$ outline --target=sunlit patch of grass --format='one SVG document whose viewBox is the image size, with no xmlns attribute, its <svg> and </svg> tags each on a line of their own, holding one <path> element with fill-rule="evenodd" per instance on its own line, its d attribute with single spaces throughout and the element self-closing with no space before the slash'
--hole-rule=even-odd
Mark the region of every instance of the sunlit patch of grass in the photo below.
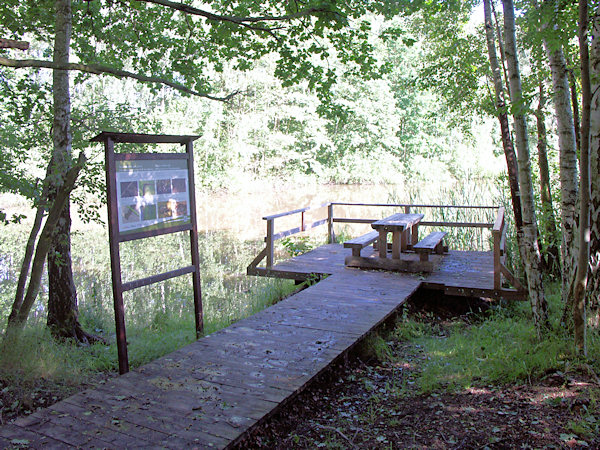
<svg viewBox="0 0 600 450">
<path fill-rule="evenodd" d="M 433 326 L 408 319 L 400 321 L 393 334 L 394 338 L 400 340 L 408 340 L 422 347 L 427 359 L 422 364 L 418 382 L 419 389 L 425 393 L 440 389 L 454 390 L 487 383 L 496 384 L 505 384 L 519 382 L 529 382 L 553 370 L 565 371 L 578 364 L 571 336 L 559 326 L 560 304 L 559 295 L 553 294 L 548 296 L 550 304 L 550 316 L 551 328 L 542 339 L 538 339 L 530 314 L 528 303 L 524 302 L 508 308 L 497 310 L 482 322 L 466 327 L 448 327 L 447 337 L 440 337 Z M 595 355 L 600 349 L 597 330 L 590 330 L 588 343 L 590 355 Z M 551 285 L 548 292 L 556 292 L 559 286 Z"/>
<path fill-rule="evenodd" d="M 0 355 L 0 378 L 7 380 L 15 385 L 25 385 L 39 379 L 47 380 L 51 379 L 57 383 L 68 385 L 79 384 L 83 381 L 93 372 L 107 370 L 114 366 L 110 360 L 114 357 L 108 351 L 109 347 L 100 344 L 84 347 L 78 346 L 70 342 L 57 342 L 50 335 L 49 331 L 44 327 L 35 326 L 27 328 L 19 335 L 18 339 L 7 344 L 2 344 L 2 351 Z"/>
</svg>

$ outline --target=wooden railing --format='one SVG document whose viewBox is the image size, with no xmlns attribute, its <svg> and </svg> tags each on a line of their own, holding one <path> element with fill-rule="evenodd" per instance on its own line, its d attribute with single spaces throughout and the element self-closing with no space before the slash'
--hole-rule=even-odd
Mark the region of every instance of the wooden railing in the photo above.
<svg viewBox="0 0 600 450">
<path fill-rule="evenodd" d="M 258 265 L 266 258 L 266 270 L 273 268 L 275 242 L 280 239 L 289 236 L 323 225 L 328 224 L 328 243 L 336 243 L 336 238 L 334 228 L 334 223 L 354 224 L 369 224 L 375 222 L 376 218 L 371 219 L 352 217 L 335 217 L 335 206 L 364 207 L 402 208 L 405 213 L 426 209 L 459 209 L 482 210 L 498 210 L 494 223 L 484 222 L 462 221 L 420 221 L 419 226 L 475 228 L 486 228 L 491 230 L 493 241 L 494 280 L 494 290 L 501 290 L 503 277 L 518 290 L 524 289 L 521 283 L 504 265 L 506 256 L 506 231 L 505 208 L 496 206 L 446 205 L 411 204 L 368 203 L 330 202 L 323 204 L 310 206 L 286 212 L 271 215 L 263 217 L 266 222 L 265 248 L 261 252 L 248 267 L 248 274 L 256 274 Z M 275 220 L 299 214 L 300 218 L 300 226 L 275 233 Z M 305 216 L 306 211 L 323 209 L 327 207 L 327 216 L 317 220 L 307 223 Z"/>
<path fill-rule="evenodd" d="M 525 289 L 518 279 L 512 274 L 508 268 L 504 265 L 506 257 L 506 232 L 507 230 L 505 218 L 505 207 L 499 207 L 496 219 L 492 229 L 493 243 L 494 267 L 494 289 L 498 290 L 502 288 L 502 277 L 504 276 L 517 290 L 524 291 Z"/>
</svg>

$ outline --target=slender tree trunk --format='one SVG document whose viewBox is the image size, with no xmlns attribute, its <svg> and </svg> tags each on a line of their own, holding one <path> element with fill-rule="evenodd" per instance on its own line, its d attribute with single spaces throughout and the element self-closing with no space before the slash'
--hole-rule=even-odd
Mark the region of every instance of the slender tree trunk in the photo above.
<svg viewBox="0 0 600 450">
<path fill-rule="evenodd" d="M 573 302 L 573 316 L 575 344 L 578 350 L 587 355 L 586 340 L 586 318 L 585 297 L 589 264 L 590 248 L 590 224 L 589 219 L 590 211 L 589 207 L 590 201 L 590 131 L 591 93 L 588 40 L 588 1 L 579 1 L 579 35 L 581 70 L 582 100 L 581 143 L 580 158 L 580 168 L 581 172 L 580 193 L 579 242 L 579 247 L 576 276 L 574 285 Z"/>
<path fill-rule="evenodd" d="M 567 66 L 562 47 L 553 48 L 548 41 L 544 39 L 544 45 L 549 61 L 552 78 L 554 107 L 556 116 L 559 151 L 561 198 L 561 229 L 562 239 L 561 252 L 562 274 L 562 299 L 565 306 L 565 312 L 570 311 L 571 288 L 574 277 L 576 246 L 575 232 L 577 227 L 576 222 L 577 213 L 576 208 L 578 193 L 578 167 L 576 147 L 575 124 L 571 107 L 571 98 L 569 88 Z M 565 313 L 563 315 L 563 323 L 567 322 Z"/>
<path fill-rule="evenodd" d="M 518 168 L 517 161 L 510 132 L 507 110 L 504 97 L 504 89 L 500 67 L 497 57 L 495 44 L 494 27 L 492 22 L 491 7 L 492 5 L 490 0 L 484 0 L 484 10 L 488 55 L 492 72 L 495 91 L 495 99 L 498 119 L 500 124 L 502 142 L 507 164 L 508 175 L 516 229 L 518 238 L 520 237 L 522 228 L 521 203 L 518 181 Z M 521 246 L 519 242 L 519 250 Z"/>
<path fill-rule="evenodd" d="M 21 303 L 15 313 L 10 315 L 7 324 L 7 332 L 4 343 L 10 342 L 13 337 L 17 336 L 16 332 L 23 328 L 27 319 L 32 306 L 38 294 L 44 265 L 44 261 L 51 246 L 55 228 L 60 219 L 61 214 L 78 177 L 79 173 L 85 162 L 85 157 L 82 152 L 76 165 L 68 170 L 64 177 L 63 182 L 56 193 L 54 202 L 50 210 L 36 246 L 27 290 Z"/>
<path fill-rule="evenodd" d="M 506 59 L 504 49 L 504 41 L 500 25 L 499 24 L 498 16 L 496 12 L 495 5 L 494 1 L 490 1 L 491 9 L 494 19 L 495 27 L 498 38 L 498 46 L 500 53 L 502 69 L 504 74 L 504 80 L 506 84 L 506 89 L 510 98 L 510 87 L 508 83 L 508 73 L 506 67 Z M 494 51 L 494 57 L 497 60 L 495 53 L 495 48 Z M 492 32 L 492 39 L 494 42 L 493 36 Z M 502 95 L 503 101 L 504 99 L 504 95 Z M 490 25 L 491 23 L 491 17 L 490 19 Z M 489 48 L 488 51 L 489 54 Z"/>
<path fill-rule="evenodd" d="M 37 208 L 34 220 L 27 243 L 20 271 L 12 307 L 7 321 L 9 324 L 14 322 L 22 306 L 24 298 L 26 286 L 35 249 L 36 240 L 41 229 L 46 208 L 40 204 Z"/>
<path fill-rule="evenodd" d="M 525 256 L 525 269 L 527 277 L 529 294 L 534 321 L 539 336 L 541 336 L 541 329 L 548 327 L 548 314 L 541 270 L 541 255 L 539 250 L 534 198 L 531 174 L 531 167 L 525 110 L 517 53 L 514 13 L 514 6 L 512 0 L 503 0 L 505 35 L 505 49 L 511 94 L 511 101 L 514 111 L 513 115 L 515 126 L 515 139 L 517 151 L 523 224 L 523 244 Z"/>
<path fill-rule="evenodd" d="M 577 152 L 579 152 L 581 147 L 580 140 L 580 115 L 579 111 L 576 79 L 573 71 L 570 67 L 567 71 L 568 80 L 573 114 L 574 128 Z M 566 62 L 566 63 L 568 67 L 568 62 Z"/>
<path fill-rule="evenodd" d="M 78 321 L 77 295 L 72 270 L 70 231 L 71 224 L 69 198 L 66 202 L 56 225 L 52 238 L 52 244 L 48 254 L 48 269 L 49 291 L 47 324 L 55 337 L 66 338 L 74 338 L 80 341 L 88 342 L 88 336 L 83 331 Z M 66 172 L 69 168 L 71 159 L 71 134 L 70 123 L 71 117 L 69 71 L 53 70 L 53 100 L 54 108 L 53 133 L 53 153 L 55 176 L 50 178 L 50 199 L 52 200 Z M 71 0 L 55 0 L 56 23 L 53 62 L 67 64 L 69 60 L 72 20 Z"/>
<path fill-rule="evenodd" d="M 539 101 L 536 113 L 538 162 L 540 174 L 540 189 L 543 218 L 544 230 L 546 237 L 546 247 L 544 250 L 544 265 L 547 273 L 556 275 L 560 273 L 559 249 L 556 244 L 557 240 L 557 229 L 551 193 L 550 173 L 547 155 L 547 133 L 545 123 L 545 116 L 544 109 L 546 100 L 545 95 L 543 81 L 540 81 L 539 88 Z"/>
<path fill-rule="evenodd" d="M 588 282 L 588 303 L 596 325 L 600 325 L 600 225 L 600 5 L 592 13 L 592 37 L 590 53 L 590 78 L 592 82 L 592 96 L 590 116 L 590 180 L 591 184 L 590 219 L 591 228 L 590 239 L 590 258 L 591 270 Z"/>
</svg>

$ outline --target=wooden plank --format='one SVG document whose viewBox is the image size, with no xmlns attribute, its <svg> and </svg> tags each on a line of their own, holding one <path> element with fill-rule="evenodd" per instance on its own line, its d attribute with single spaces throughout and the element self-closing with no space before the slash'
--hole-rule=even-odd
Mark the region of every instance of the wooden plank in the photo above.
<svg viewBox="0 0 600 450">
<path fill-rule="evenodd" d="M 442 205 L 420 204 L 401 204 L 379 203 L 366 203 L 344 202 L 331 202 L 331 204 L 336 205 L 345 206 L 386 207 L 394 207 L 398 208 L 402 207 L 421 208 L 432 208 L 455 209 L 491 209 L 493 210 L 498 209 L 498 206 L 490 206 L 468 205 Z"/>
<path fill-rule="evenodd" d="M 379 259 L 383 259 L 387 258 L 387 231 L 383 230 L 379 230 L 378 232 L 379 236 L 378 241 L 378 247 Z M 345 260 L 345 264 L 348 265 L 347 260 Z M 357 258 L 357 255 L 353 255 L 354 258 Z"/>
<path fill-rule="evenodd" d="M 272 268 L 274 261 L 274 240 L 273 236 L 274 232 L 274 219 L 267 219 L 267 232 L 265 240 L 266 244 L 266 264 L 267 268 Z"/>
<path fill-rule="evenodd" d="M 336 239 L 333 222 L 334 214 L 334 205 L 330 204 L 328 206 L 328 215 L 327 219 L 328 223 L 328 243 L 332 244 L 336 242 Z"/>
<path fill-rule="evenodd" d="M 445 232 L 432 232 L 427 236 L 419 242 L 413 246 L 413 250 L 420 255 L 420 261 L 424 262 L 429 260 L 429 255 L 433 253 L 434 251 L 438 254 L 442 254 L 444 251 L 443 240 L 447 233 Z"/>
<path fill-rule="evenodd" d="M 127 282 L 122 284 L 122 288 L 123 292 L 137 288 L 164 281 L 173 278 L 187 274 L 196 272 L 196 269 L 194 265 L 189 266 L 163 273 L 140 279 Z"/>
<path fill-rule="evenodd" d="M 474 228 L 492 228 L 494 224 L 482 222 L 457 222 L 435 221 L 423 221 L 419 223 L 421 226 L 444 227 Z"/>
<path fill-rule="evenodd" d="M 200 413 L 202 406 L 201 402 L 196 403 L 199 409 L 189 411 L 173 408 L 171 403 L 162 401 L 159 397 L 152 396 L 152 391 L 133 391 L 136 395 L 118 395 L 104 386 L 94 390 L 90 390 L 66 400 L 64 402 L 81 407 L 99 417 L 99 420 L 115 420 L 119 423 L 133 424 L 137 427 L 147 428 L 159 433 L 156 442 L 169 440 L 172 435 L 179 436 L 190 430 L 194 431 L 195 438 L 188 441 L 194 441 L 209 446 L 223 447 L 230 440 L 216 435 L 220 430 L 216 420 L 211 419 L 205 413 Z M 126 386 L 129 393 L 132 386 Z M 141 443 L 132 445 L 138 447 Z"/>
<path fill-rule="evenodd" d="M 201 137 L 200 135 L 161 135 L 149 134 L 108 132 L 104 131 L 99 134 L 90 140 L 90 142 L 105 142 L 109 139 L 116 143 L 163 143 L 186 144 L 187 142 L 191 142 Z"/>
<path fill-rule="evenodd" d="M 419 261 L 403 259 L 401 260 L 389 260 L 381 258 L 358 257 L 352 256 L 348 256 L 345 260 L 346 266 L 353 267 L 394 271 L 409 272 L 409 273 L 428 272 L 433 272 L 436 266 L 440 262 L 428 261 Z"/>
<path fill-rule="evenodd" d="M 129 241 L 142 239 L 150 237 L 155 237 L 171 233 L 188 231 L 192 230 L 192 224 L 191 223 L 187 224 L 183 224 L 170 227 L 138 232 L 134 232 L 125 234 L 119 233 L 118 236 L 118 242 L 125 242 Z"/>
<path fill-rule="evenodd" d="M 504 264 L 500 264 L 500 268 L 501 272 L 518 291 L 526 291 L 526 289 L 523 285 L 510 271 Z"/>
<path fill-rule="evenodd" d="M 402 237 L 403 233 L 399 231 L 394 231 L 392 234 L 392 243 L 393 241 L 392 250 L 392 259 L 396 260 L 400 259 L 400 254 L 403 247 L 406 247 L 406 243 L 405 238 Z"/>
<path fill-rule="evenodd" d="M 129 364 L 128 360 L 123 293 L 119 242 L 118 207 L 115 154 L 114 149 L 114 141 L 112 137 L 108 137 L 104 140 L 105 144 L 105 165 L 108 205 L 108 219 L 109 245 L 111 265 L 113 300 L 115 315 L 115 320 L 116 334 L 119 368 L 119 373 L 122 374 L 129 371 Z"/>
<path fill-rule="evenodd" d="M 273 235 L 273 239 L 276 240 L 292 235 L 323 225 L 328 222 L 327 218 L 323 219 L 306 224 L 303 224 L 302 226 L 291 229 L 277 233 L 277 234 Z"/>
<path fill-rule="evenodd" d="M 264 216 L 262 220 L 272 220 L 283 217 L 295 214 L 306 212 L 306 211 L 328 207 L 331 203 L 324 203 L 322 204 L 309 206 L 302 208 L 297 209 L 290 211 Z"/>
<path fill-rule="evenodd" d="M 45 410 L 18 421 L 29 430 L 60 441 L 67 445 L 80 448 L 83 447 L 98 447 L 103 448 L 107 446 L 112 446 L 118 443 L 125 446 L 132 445 L 127 436 L 104 428 L 91 430 L 75 418 L 67 416 L 51 410 Z"/>
<path fill-rule="evenodd" d="M 194 269 L 192 276 L 194 312 L 196 335 L 196 340 L 202 336 L 204 324 L 203 319 L 202 291 L 201 287 L 200 266 L 200 261 L 198 241 L 197 208 L 195 193 L 195 182 L 193 152 L 193 141 L 189 140 L 185 145 L 188 158 L 188 162 L 187 166 L 188 170 L 190 211 L 190 220 L 192 227 L 189 234 L 190 244 L 190 257 L 192 265 Z"/>
<path fill-rule="evenodd" d="M 64 441 L 55 439 L 40 433 L 35 432 L 24 427 L 9 423 L 0 427 L 0 437 L 10 442 L 10 445 L 6 448 L 19 448 L 17 443 L 13 441 L 27 441 L 23 447 L 37 449 L 35 448 L 46 449 L 61 449 L 75 447 L 64 442 Z"/>
<path fill-rule="evenodd" d="M 422 214 L 412 214 L 398 213 L 372 223 L 372 227 L 378 229 L 383 229 L 387 231 L 394 231 L 398 229 L 399 226 L 402 229 L 410 227 L 418 223 L 425 216 Z"/>
<path fill-rule="evenodd" d="M 250 271 L 251 268 L 255 268 L 265 257 L 267 253 L 267 248 L 264 248 L 250 264 L 247 269 L 248 275 L 254 275 L 256 274 L 251 274 Z"/>
<path fill-rule="evenodd" d="M 377 239 L 379 235 L 378 231 L 373 231 L 363 235 L 344 242 L 344 248 L 352 248 L 356 247 L 363 248 L 369 245 Z"/>
</svg>

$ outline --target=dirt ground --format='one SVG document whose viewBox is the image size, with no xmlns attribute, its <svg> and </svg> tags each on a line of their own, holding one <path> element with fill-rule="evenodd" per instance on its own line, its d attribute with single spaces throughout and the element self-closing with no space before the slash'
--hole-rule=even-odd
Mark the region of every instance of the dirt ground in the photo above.
<svg viewBox="0 0 600 450">
<path fill-rule="evenodd" d="M 239 448 L 430 448 L 434 449 L 513 448 L 600 448 L 600 387 L 595 376 L 582 369 L 568 374 L 554 372 L 523 384 L 502 386 L 478 386 L 454 393 L 440 392 L 427 395 L 419 394 L 414 380 L 427 356 L 418 345 L 405 342 L 388 342 L 394 355 L 392 362 L 361 361 L 360 357 L 328 373 L 241 444 Z M 445 319 L 456 313 L 448 310 L 441 311 L 434 306 L 437 318 Z M 462 319 L 468 322 L 470 317 L 463 314 Z"/>
</svg>

